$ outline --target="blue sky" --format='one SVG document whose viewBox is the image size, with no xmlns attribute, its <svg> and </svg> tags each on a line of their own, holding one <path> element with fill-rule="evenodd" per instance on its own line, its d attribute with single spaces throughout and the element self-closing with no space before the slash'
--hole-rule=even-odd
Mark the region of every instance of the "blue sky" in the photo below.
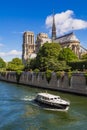
<svg viewBox="0 0 87 130">
<path fill-rule="evenodd" d="M 57 36 L 58 36 L 71 32 L 73 27 L 73 30 L 77 37 L 80 41 L 82 45 L 86 48 L 87 48 L 87 0 L 63 0 L 36 0 L 38 1 L 30 0 L 3 0 L 5 1 L 0 1 L 0 57 L 7 61 L 13 60 L 11 59 L 15 57 L 20 57 L 21 59 L 22 45 L 22 36 L 24 31 L 33 31 L 35 35 L 41 32 L 48 33 L 49 37 L 51 36 L 50 32 L 52 21 L 52 12 L 54 8 L 56 22 L 57 30 Z"/>
</svg>

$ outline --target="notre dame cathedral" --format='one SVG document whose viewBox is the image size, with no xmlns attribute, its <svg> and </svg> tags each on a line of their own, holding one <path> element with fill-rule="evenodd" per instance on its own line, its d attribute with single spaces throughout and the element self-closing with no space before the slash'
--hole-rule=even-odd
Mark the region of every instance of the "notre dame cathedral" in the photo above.
<svg viewBox="0 0 87 130">
<path fill-rule="evenodd" d="M 39 33 L 36 38 L 36 40 L 34 40 L 34 33 L 32 32 L 24 32 L 23 37 L 22 53 L 22 60 L 25 65 L 26 63 L 27 62 L 29 58 L 35 58 L 38 52 L 40 47 L 44 45 L 43 44 L 47 42 L 50 43 L 55 42 L 53 43 L 58 43 L 62 46 L 61 47 L 65 48 L 69 48 L 80 58 L 83 53 L 87 53 L 87 50 L 83 47 L 80 45 L 80 42 L 73 32 L 59 37 L 56 37 L 56 28 L 55 21 L 55 17 L 53 14 L 53 18 L 52 31 L 52 36 L 50 39 L 46 33 Z"/>
</svg>

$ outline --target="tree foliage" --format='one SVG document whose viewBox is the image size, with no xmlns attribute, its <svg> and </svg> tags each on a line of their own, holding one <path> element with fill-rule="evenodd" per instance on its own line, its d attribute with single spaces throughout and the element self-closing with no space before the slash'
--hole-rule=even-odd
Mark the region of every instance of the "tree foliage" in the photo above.
<svg viewBox="0 0 87 130">
<path fill-rule="evenodd" d="M 6 63 L 0 56 L 0 68 L 5 68 L 6 67 Z"/>
<path fill-rule="evenodd" d="M 78 70 L 82 71 L 87 69 L 87 59 L 86 61 L 84 60 L 80 60 L 82 61 L 69 62 L 68 63 L 68 64 L 71 68 L 73 70 Z"/>
<path fill-rule="evenodd" d="M 46 78 L 48 82 L 49 83 L 51 79 L 52 73 L 52 71 L 50 70 L 46 70 L 45 74 L 46 76 Z"/>
<path fill-rule="evenodd" d="M 49 59 L 48 64 L 48 68 L 51 70 L 55 71 L 56 73 L 56 71 L 65 70 L 69 70 L 70 68 L 66 63 L 66 61 L 60 61 L 56 59 Z"/>
<path fill-rule="evenodd" d="M 81 58 L 83 60 L 87 60 L 87 53 L 85 54 L 83 54 Z"/>
<path fill-rule="evenodd" d="M 75 61 L 79 59 L 78 58 L 70 48 L 63 48 L 60 52 L 59 56 L 59 60 L 62 60 L 67 62 L 71 61 Z"/>
<path fill-rule="evenodd" d="M 13 58 L 12 61 L 8 62 L 7 69 L 8 70 L 15 71 L 19 70 L 23 70 L 24 69 L 24 65 L 22 64 L 22 60 L 18 58 Z"/>
<path fill-rule="evenodd" d="M 40 70 L 41 71 L 45 71 L 49 69 L 49 70 L 54 71 L 65 70 L 69 69 L 69 67 L 66 63 L 65 59 L 63 60 L 62 58 L 62 61 L 58 59 L 59 56 L 62 49 L 58 43 L 45 43 L 40 49 L 38 53 L 37 52 L 37 57 L 34 59 L 29 60 L 28 65 L 27 63 L 27 68 L 35 70 L 34 69 L 36 68 Z"/>
<path fill-rule="evenodd" d="M 55 43 L 52 43 L 48 44 L 50 43 L 45 43 L 40 49 L 37 55 L 36 59 L 36 63 L 34 64 L 36 64 L 36 68 L 39 68 L 39 70 L 43 71 L 47 70 L 50 66 L 49 65 L 50 63 L 54 64 L 54 67 L 56 63 L 58 58 L 59 53 L 61 48 L 59 44 Z"/>
<path fill-rule="evenodd" d="M 63 48 L 63 50 L 58 43 L 44 43 L 44 45 L 42 46 L 37 54 L 37 57 L 34 59 L 29 60 L 26 66 L 26 68 L 30 69 L 28 70 L 32 69 L 33 70 L 37 68 L 38 69 L 41 71 L 45 71 L 49 69 L 49 70 L 57 72 L 57 71 L 64 70 L 69 70 L 70 68 L 69 64 L 67 64 L 68 62 L 73 61 L 74 61 L 74 62 L 78 60 L 78 58 L 71 49 L 67 48 Z"/>
<path fill-rule="evenodd" d="M 32 68 L 32 70 L 36 69 L 36 58 L 32 58 L 34 59 L 28 59 L 28 61 L 26 63 L 24 70 L 31 70 Z"/>
<path fill-rule="evenodd" d="M 38 55 L 39 58 L 40 56 L 43 57 L 53 57 L 57 58 L 61 48 L 59 44 L 55 43 L 52 43 L 48 44 L 50 43 L 45 43 L 40 49 Z"/>
</svg>

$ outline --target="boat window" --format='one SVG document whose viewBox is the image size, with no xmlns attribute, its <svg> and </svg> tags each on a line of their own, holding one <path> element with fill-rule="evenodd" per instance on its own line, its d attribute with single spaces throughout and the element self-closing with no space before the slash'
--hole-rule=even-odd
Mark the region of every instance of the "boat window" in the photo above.
<svg viewBox="0 0 87 130">
<path fill-rule="evenodd" d="M 46 97 L 42 97 L 42 99 L 48 100 L 50 99 Z"/>
</svg>

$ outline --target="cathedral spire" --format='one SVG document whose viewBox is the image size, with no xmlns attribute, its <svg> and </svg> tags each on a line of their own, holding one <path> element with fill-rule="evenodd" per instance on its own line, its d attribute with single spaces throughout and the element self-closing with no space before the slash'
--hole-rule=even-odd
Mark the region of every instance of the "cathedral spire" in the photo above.
<svg viewBox="0 0 87 130">
<path fill-rule="evenodd" d="M 52 30 L 52 43 L 53 41 L 54 40 L 56 39 L 56 30 L 55 19 L 54 10 L 53 13 L 53 17 Z"/>
</svg>

